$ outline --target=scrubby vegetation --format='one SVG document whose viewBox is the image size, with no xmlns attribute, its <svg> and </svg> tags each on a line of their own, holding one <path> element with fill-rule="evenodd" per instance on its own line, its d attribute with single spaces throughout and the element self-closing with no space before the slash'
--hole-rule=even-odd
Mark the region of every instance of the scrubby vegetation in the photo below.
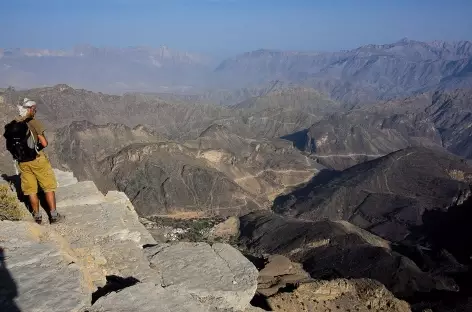
<svg viewBox="0 0 472 312">
<path fill-rule="evenodd" d="M 21 204 L 15 195 L 11 191 L 7 185 L 0 185 L 0 221 L 7 220 L 16 221 L 25 219 L 25 209 L 21 205 Z"/>
</svg>

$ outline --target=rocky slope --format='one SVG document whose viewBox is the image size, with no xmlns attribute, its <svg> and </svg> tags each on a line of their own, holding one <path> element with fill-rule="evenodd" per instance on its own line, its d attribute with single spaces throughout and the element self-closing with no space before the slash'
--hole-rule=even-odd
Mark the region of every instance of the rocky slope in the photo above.
<svg viewBox="0 0 472 312">
<path fill-rule="evenodd" d="M 264 95 L 256 96 L 231 107 L 241 110 L 247 125 L 251 131 L 258 131 L 260 136 L 268 138 L 273 137 L 280 137 L 294 132 L 304 128 L 304 125 L 310 125 L 321 119 L 326 115 L 341 110 L 340 104 L 331 100 L 326 96 L 311 88 L 289 87 L 291 88 L 273 86 L 275 87 Z"/>
<path fill-rule="evenodd" d="M 432 122 L 424 121 L 414 115 L 409 115 L 373 113 L 367 113 L 363 111 L 352 111 L 343 115 L 334 115 L 327 117 L 311 126 L 307 131 L 304 150 L 311 153 L 321 163 L 334 169 L 341 170 L 364 161 L 380 157 L 389 153 L 411 146 L 435 146 L 440 147 L 442 143 L 439 132 Z"/>
<path fill-rule="evenodd" d="M 258 294 L 266 298 L 267 307 L 276 307 L 284 311 L 307 311 L 307 307 L 323 310 L 380 311 L 392 309 L 410 309 L 401 302 L 387 298 L 383 286 L 377 287 L 372 281 L 380 282 L 397 295 L 410 303 L 412 311 L 433 311 L 437 312 L 470 311 L 472 299 L 470 277 L 471 251 L 469 224 L 472 200 L 470 199 L 462 204 L 453 207 L 447 211 L 429 211 L 424 225 L 417 229 L 416 234 L 423 236 L 421 243 L 417 240 L 413 245 L 405 244 L 391 243 L 367 232 L 345 221 L 306 221 L 284 217 L 266 212 L 255 212 L 241 217 L 238 235 L 241 248 L 246 248 L 246 252 L 254 256 L 253 262 L 260 268 Z M 369 277 L 374 280 L 343 280 L 347 276 L 351 277 L 360 276 Z M 309 272 L 311 278 L 324 278 L 314 282 L 308 280 L 300 264 Z M 356 296 L 360 299 L 347 305 L 345 300 Z M 369 293 L 369 301 L 363 304 L 362 296 Z M 371 298 L 372 293 L 377 299 Z M 274 294 L 277 289 L 282 290 Z"/>
<path fill-rule="evenodd" d="M 258 280 L 281 271 L 280 261 L 274 261 L 259 273 L 256 267 L 236 249 L 224 243 L 175 243 L 169 244 L 156 242 L 140 223 L 133 206 L 125 194 L 114 191 L 108 192 L 105 197 L 90 181 L 77 182 L 71 173 L 55 170 L 59 185 L 57 192 L 58 209 L 66 218 L 60 223 L 39 225 L 29 221 L 0 221 L 0 307 L 2 311 L 59 311 L 97 312 L 112 311 L 156 311 L 157 306 L 162 311 L 223 312 L 250 312 L 265 311 L 250 304 L 258 288 Z M 340 280 L 334 283 L 313 280 L 299 287 L 293 295 L 282 291 L 270 299 L 274 311 L 284 311 L 289 307 L 298 308 L 309 296 L 316 299 L 316 303 L 305 301 L 311 307 L 357 306 L 362 312 L 378 307 L 388 311 L 396 312 L 411 311 L 408 304 L 395 298 L 385 288 L 374 281 L 365 280 Z M 290 262 L 281 261 L 291 266 Z"/>
<path fill-rule="evenodd" d="M 422 224 L 425 211 L 430 210 L 439 210 L 444 211 L 454 205 L 464 201 L 471 196 L 472 169 L 465 160 L 440 150 L 433 150 L 422 148 L 407 148 L 380 158 L 354 166 L 337 174 L 333 174 L 327 182 L 321 183 L 315 177 L 311 182 L 289 194 L 278 198 L 275 202 L 273 207 L 274 211 L 304 219 L 315 220 L 327 218 L 331 220 L 347 220 L 378 235 L 394 241 L 401 241 L 409 235 L 411 227 Z"/>
</svg>

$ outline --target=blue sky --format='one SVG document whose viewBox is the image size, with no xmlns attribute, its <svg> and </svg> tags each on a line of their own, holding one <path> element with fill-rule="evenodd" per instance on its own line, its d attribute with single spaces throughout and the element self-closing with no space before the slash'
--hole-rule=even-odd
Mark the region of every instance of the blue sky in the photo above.
<svg viewBox="0 0 472 312">
<path fill-rule="evenodd" d="M 262 48 L 292 50 L 315 50 L 330 51 L 353 48 L 364 44 L 394 42 L 404 37 L 421 40 L 472 40 L 472 0 L 271 0 L 84 0 L 80 1 L 58 0 L 0 0 L 0 47 L 59 48 L 69 48 L 77 44 L 91 44 L 97 46 L 156 46 L 164 45 L 180 50 L 221 54 L 230 54 Z"/>
</svg>

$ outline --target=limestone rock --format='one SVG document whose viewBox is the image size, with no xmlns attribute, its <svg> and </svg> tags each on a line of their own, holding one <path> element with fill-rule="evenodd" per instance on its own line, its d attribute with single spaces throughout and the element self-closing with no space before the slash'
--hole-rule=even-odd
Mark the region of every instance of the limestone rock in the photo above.
<svg viewBox="0 0 472 312">
<path fill-rule="evenodd" d="M 158 245 L 147 250 L 150 256 L 149 258 L 154 268 L 162 274 L 162 286 L 172 291 L 184 291 L 194 295 L 203 301 L 220 308 L 231 308 L 240 312 L 247 308 L 257 289 L 257 280 L 258 272 L 254 265 L 250 262 L 238 251 L 229 245 L 225 244 L 215 244 L 211 246 L 205 243 L 179 243 L 174 245 Z"/>
<path fill-rule="evenodd" d="M 136 213 L 121 204 L 103 202 L 95 205 L 70 205 L 59 208 L 66 218 L 66 222 L 54 225 L 55 230 L 61 234 L 70 242 L 73 249 L 82 256 L 80 258 L 92 273 L 95 285 L 103 285 L 106 276 L 112 274 L 125 277 L 132 276 L 142 281 L 157 274 L 149 268 L 149 264 L 143 253 L 142 246 L 155 243 L 153 238 L 139 222 Z M 81 187 L 79 183 L 73 187 Z"/>
<path fill-rule="evenodd" d="M 99 191 L 93 182 L 89 181 L 79 182 L 79 183 L 66 186 L 58 188 L 56 194 L 57 208 L 72 205 L 91 205 L 101 203 L 105 201 L 103 194 Z"/>
<path fill-rule="evenodd" d="M 72 172 L 68 172 L 64 171 L 54 168 L 53 170 L 56 177 L 57 183 L 58 183 L 58 187 L 62 187 L 72 185 L 78 183 L 78 182 L 77 178 L 75 178 Z"/>
<path fill-rule="evenodd" d="M 266 311 L 258 307 L 250 306 L 244 311 L 247 312 L 263 312 Z"/>
<path fill-rule="evenodd" d="M 293 293 L 280 293 L 272 297 L 267 298 L 267 302 L 273 311 L 288 312 L 323 311 L 353 311 L 366 312 L 375 311 L 398 312 L 407 312 L 411 311 L 408 303 L 397 299 L 381 284 L 377 281 L 364 279 L 354 280 L 339 279 L 330 281 L 319 281 L 312 283 L 300 285 Z"/>
<path fill-rule="evenodd" d="M 47 229 L 31 222 L 21 222 L 1 221 L 0 226 L 0 245 L 3 249 L 3 260 L 0 258 L 0 311 L 22 311 L 26 312 L 33 311 L 62 311 L 66 312 L 77 311 L 89 303 L 92 290 L 91 284 L 86 272 L 77 262 L 73 252 L 68 247 L 66 243 Z"/>
</svg>

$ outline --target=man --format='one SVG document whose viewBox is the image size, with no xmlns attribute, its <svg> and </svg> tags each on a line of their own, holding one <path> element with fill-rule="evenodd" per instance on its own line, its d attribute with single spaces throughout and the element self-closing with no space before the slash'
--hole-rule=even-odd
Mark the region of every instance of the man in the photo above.
<svg viewBox="0 0 472 312">
<path fill-rule="evenodd" d="M 38 223 L 42 223 L 42 216 L 39 210 L 38 183 L 45 194 L 45 198 L 50 210 L 50 223 L 54 223 L 64 218 L 56 211 L 56 203 L 55 192 L 57 188 L 56 178 L 48 158 L 42 150 L 49 145 L 44 133 L 45 129 L 40 121 L 34 118 L 36 114 L 37 107 L 36 102 L 24 97 L 23 104 L 18 106 L 20 116 L 15 120 L 18 122 L 27 120 L 27 126 L 31 132 L 35 151 L 37 152 L 34 155 L 35 159 L 28 161 L 18 161 L 18 166 L 20 171 L 21 183 L 21 188 L 24 194 L 28 196 L 33 212 L 34 219 Z"/>
</svg>

